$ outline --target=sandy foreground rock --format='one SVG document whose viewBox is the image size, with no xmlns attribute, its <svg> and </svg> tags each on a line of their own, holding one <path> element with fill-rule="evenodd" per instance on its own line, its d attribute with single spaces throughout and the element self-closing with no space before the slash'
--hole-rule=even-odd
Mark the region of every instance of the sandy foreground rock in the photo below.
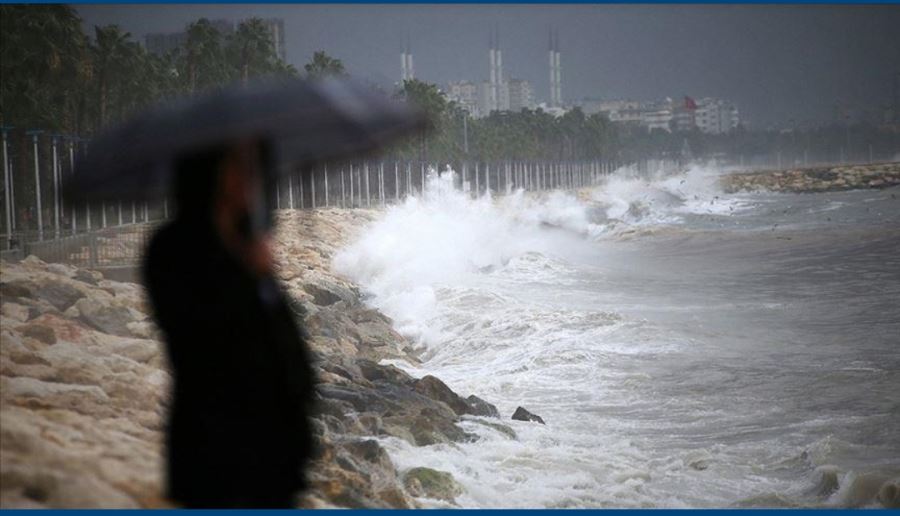
<svg viewBox="0 0 900 516">
<path fill-rule="evenodd" d="M 105 280 L 100 273 L 57 264 L 46 264 L 31 256 L 18 263 L 2 263 L 0 276 L 0 507 L 74 508 L 79 507 L 169 507 L 162 494 L 163 436 L 170 378 L 157 331 L 151 319 L 142 286 Z M 418 507 L 430 497 L 452 502 L 459 489 L 430 491 L 395 467 L 379 439 L 403 439 L 416 446 L 475 440 L 479 438 L 456 425 L 462 415 L 504 428 L 513 439 L 516 433 L 496 420 L 496 408 L 470 393 L 460 396 L 435 377 L 414 378 L 395 367 L 378 364 L 382 359 L 416 360 L 408 342 L 392 328 L 390 319 L 360 303 L 359 287 L 329 272 L 332 255 L 357 231 L 377 215 L 377 211 L 319 210 L 280 213 L 277 238 L 278 274 L 290 296 L 292 309 L 307 331 L 319 378 L 319 414 L 313 422 L 320 444 L 319 455 L 309 476 L 312 488 L 299 503 L 306 507 Z M 440 472 L 436 473 L 445 485 L 455 485 Z"/>
</svg>

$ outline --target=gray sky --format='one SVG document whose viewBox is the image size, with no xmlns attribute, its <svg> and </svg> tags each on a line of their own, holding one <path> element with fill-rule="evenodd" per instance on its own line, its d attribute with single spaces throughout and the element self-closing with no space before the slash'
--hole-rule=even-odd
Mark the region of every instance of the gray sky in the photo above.
<svg viewBox="0 0 900 516">
<path fill-rule="evenodd" d="M 834 103 L 838 101 L 858 109 L 879 110 L 890 102 L 892 76 L 900 70 L 900 6 L 576 5 L 248 5 L 127 5 L 75 6 L 88 26 L 116 23 L 142 40 L 145 33 L 181 30 L 187 22 L 200 18 L 282 17 L 285 21 L 287 60 L 300 69 L 316 49 L 342 59 L 350 73 L 388 86 L 400 78 L 400 49 L 406 33 L 411 39 L 417 78 L 442 85 L 454 79 L 485 80 L 488 73 L 487 50 L 489 29 L 495 22 L 499 26 L 505 76 L 531 80 L 539 102 L 549 97 L 547 42 L 550 26 L 560 30 L 563 98 L 569 101 L 586 97 L 648 99 L 686 95 L 722 97 L 737 102 L 743 118 L 756 127 L 777 123 L 830 120 Z"/>
</svg>

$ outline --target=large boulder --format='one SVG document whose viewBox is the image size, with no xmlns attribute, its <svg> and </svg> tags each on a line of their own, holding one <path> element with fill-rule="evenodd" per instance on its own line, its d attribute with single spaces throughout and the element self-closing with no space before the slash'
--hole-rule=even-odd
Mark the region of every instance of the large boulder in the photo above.
<svg viewBox="0 0 900 516">
<path fill-rule="evenodd" d="M 45 283 L 37 286 L 34 293 L 35 296 L 48 302 L 60 311 L 64 311 L 81 299 L 86 295 L 80 290 L 67 283 L 60 281 L 49 281 Z"/>
<path fill-rule="evenodd" d="M 128 325 L 136 320 L 128 308 L 111 304 L 101 302 L 91 299 L 81 299 L 74 304 L 80 314 L 81 320 L 99 331 L 114 335 L 129 337 L 135 336 L 129 328 Z"/>
<path fill-rule="evenodd" d="M 466 492 L 462 485 L 458 483 L 450 473 L 425 467 L 417 467 L 409 470 L 404 474 L 403 479 L 404 485 L 412 496 L 432 498 L 453 503 L 456 497 Z"/>
<path fill-rule="evenodd" d="M 530 412 L 519 405 L 512 416 L 512 420 L 526 421 L 537 422 L 541 424 L 545 424 L 544 420 L 539 416 Z"/>
<path fill-rule="evenodd" d="M 468 414 L 469 406 L 464 399 L 455 393 L 443 382 L 439 379 L 431 375 L 428 375 L 416 381 L 414 385 L 415 390 L 423 395 L 446 404 L 458 415 Z"/>
<path fill-rule="evenodd" d="M 472 415 L 479 416 L 498 418 L 501 416 L 496 406 L 474 395 L 470 395 L 466 400 L 468 407 L 467 413 Z"/>
</svg>

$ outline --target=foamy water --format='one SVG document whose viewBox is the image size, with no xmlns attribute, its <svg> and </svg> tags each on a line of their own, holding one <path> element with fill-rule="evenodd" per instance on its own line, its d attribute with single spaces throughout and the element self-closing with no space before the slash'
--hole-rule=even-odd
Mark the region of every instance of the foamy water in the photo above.
<svg viewBox="0 0 900 516">
<path fill-rule="evenodd" d="M 579 194 L 556 192 L 473 199 L 453 189 L 452 173 L 431 174 L 425 196 L 394 206 L 335 258 L 334 268 L 358 282 L 370 295 L 370 303 L 394 319 L 396 328 L 423 349 L 424 365 L 396 364 L 415 375 L 436 374 L 462 395 L 476 394 L 496 404 L 518 438 L 512 439 L 472 418 L 462 424 L 482 437 L 476 443 L 414 447 L 396 439 L 384 440 L 400 469 L 424 465 L 451 472 L 467 489 L 456 501 L 466 507 L 656 507 L 874 505 L 880 490 L 900 481 L 900 308 L 900 202 L 887 191 L 807 195 L 725 195 L 716 187 L 717 170 L 695 166 L 685 173 L 644 179 L 623 168 L 600 186 Z M 547 426 L 508 420 L 519 404 L 544 417 Z"/>
</svg>

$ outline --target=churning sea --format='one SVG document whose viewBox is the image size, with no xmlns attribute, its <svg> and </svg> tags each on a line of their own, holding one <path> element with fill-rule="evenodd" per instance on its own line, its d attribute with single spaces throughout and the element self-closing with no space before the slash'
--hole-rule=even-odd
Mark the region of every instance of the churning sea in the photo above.
<svg viewBox="0 0 900 516">
<path fill-rule="evenodd" d="M 389 209 L 336 257 L 334 267 L 364 287 L 370 304 L 392 317 L 397 329 L 422 349 L 422 364 L 395 363 L 417 377 L 433 373 L 462 395 L 474 394 L 496 404 L 517 439 L 468 419 L 461 424 L 481 437 L 477 442 L 416 448 L 393 438 L 383 440 L 399 469 L 423 465 L 452 473 L 467 491 L 456 499 L 460 506 L 489 508 L 636 507 L 879 506 L 878 493 L 900 488 L 900 191 L 895 189 L 806 194 L 745 193 L 728 195 L 717 189 L 718 168 L 697 166 L 645 178 L 623 167 L 601 185 L 588 190 L 473 198 L 459 190 L 452 172 L 431 175 L 426 193 Z M 508 420 L 518 405 L 542 416 L 547 425 Z"/>
</svg>

